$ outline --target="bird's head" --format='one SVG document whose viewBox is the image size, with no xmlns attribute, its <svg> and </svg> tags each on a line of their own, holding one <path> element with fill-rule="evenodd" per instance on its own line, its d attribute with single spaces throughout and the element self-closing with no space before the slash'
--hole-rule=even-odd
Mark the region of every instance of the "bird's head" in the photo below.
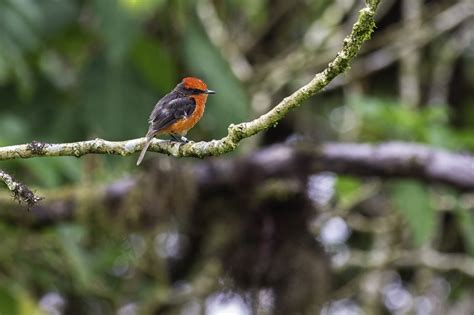
<svg viewBox="0 0 474 315">
<path fill-rule="evenodd" d="M 187 91 L 189 93 L 194 95 L 205 94 L 214 94 L 217 92 L 208 89 L 206 83 L 204 83 L 201 79 L 193 77 L 187 77 L 182 80 L 181 84 L 183 89 Z"/>
</svg>

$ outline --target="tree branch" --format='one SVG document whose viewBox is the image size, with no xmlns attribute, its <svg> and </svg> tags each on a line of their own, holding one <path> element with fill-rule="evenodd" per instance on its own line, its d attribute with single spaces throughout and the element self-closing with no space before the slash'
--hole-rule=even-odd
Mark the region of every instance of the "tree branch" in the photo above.
<svg viewBox="0 0 474 315">
<path fill-rule="evenodd" d="M 373 269 L 385 265 L 401 267 L 422 267 L 441 272 L 447 272 L 454 271 L 459 272 L 469 277 L 474 278 L 474 259 L 464 254 L 443 253 L 430 249 L 423 249 L 419 250 L 394 250 L 386 259 L 381 259 L 378 252 L 366 252 L 353 250 L 348 260 L 341 266 L 336 267 L 342 269 L 350 267 L 356 267 L 368 269 Z"/>
<path fill-rule="evenodd" d="M 338 173 L 387 177 L 411 177 L 448 184 L 461 189 L 474 190 L 474 156 L 468 154 L 454 153 L 420 144 L 401 142 L 390 142 L 378 145 L 364 144 L 349 144 L 338 143 L 328 144 L 323 147 L 323 156 L 330 169 Z"/>
<path fill-rule="evenodd" d="M 268 179 L 279 179 L 306 178 L 312 174 L 327 171 L 345 175 L 366 176 L 386 178 L 397 177 L 408 177 L 436 183 L 443 183 L 459 189 L 474 191 L 474 155 L 453 153 L 424 145 L 404 142 L 390 142 L 378 144 L 332 143 L 313 145 L 306 143 L 290 145 L 275 145 L 253 152 L 247 156 L 218 159 L 210 159 L 194 163 L 188 170 L 198 190 L 199 201 L 218 191 L 231 191 L 235 193 L 244 190 L 251 183 L 257 181 L 262 184 Z M 77 204 L 71 200 L 76 200 L 78 195 L 88 199 L 93 199 L 98 203 L 111 205 L 115 208 L 131 194 L 135 188 L 145 186 L 136 177 L 124 179 L 111 183 L 107 187 L 99 186 L 85 188 L 81 186 L 60 194 L 49 193 L 50 197 L 47 204 L 35 208 L 28 220 L 34 217 L 38 224 L 48 224 L 61 220 L 70 220 Z M 150 170 L 150 178 L 164 178 L 164 173 L 156 174 L 158 167 Z M 143 198 L 157 198 L 156 191 L 160 191 L 161 187 L 148 190 L 154 196 Z M 302 186 L 292 187 L 288 185 L 284 189 L 302 189 L 302 194 L 306 188 Z M 383 232 L 384 224 L 379 222 L 377 231 Z M 0 214 L 10 217 L 17 212 Z M 14 221 L 24 221 L 26 217 L 22 216 Z M 183 163 L 178 163 L 179 167 L 186 168 Z"/>
<path fill-rule="evenodd" d="M 13 177 L 2 170 L 0 170 L 0 179 L 7 185 L 8 189 L 12 192 L 15 199 L 22 203 L 27 204 L 29 208 L 33 206 L 42 199 L 42 197 L 37 196 L 25 185 L 15 180 Z"/>
<path fill-rule="evenodd" d="M 273 176 L 277 174 L 296 174 L 305 175 L 325 171 L 330 171 L 340 174 L 362 176 L 373 176 L 385 178 L 394 177 L 408 177 L 425 180 L 431 182 L 444 183 L 463 190 L 474 190 L 474 156 L 466 154 L 455 153 L 420 144 L 404 142 L 389 142 L 378 144 L 336 143 L 329 143 L 318 145 L 311 145 L 307 143 L 292 145 L 276 145 L 257 151 L 243 161 L 250 167 L 252 172 L 256 172 L 262 176 Z M 213 175 L 213 180 L 230 182 L 234 180 L 233 176 L 239 176 L 243 173 L 241 166 L 237 165 L 230 160 L 220 160 L 201 164 L 207 169 L 211 167 L 212 171 L 207 170 Z"/>
<path fill-rule="evenodd" d="M 375 26 L 374 16 L 379 0 L 367 0 L 365 8 L 360 11 L 358 19 L 354 25 L 351 32 L 344 40 L 343 48 L 323 72 L 319 73 L 307 84 L 289 96 L 285 98 L 270 111 L 256 119 L 251 121 L 229 126 L 227 136 L 219 140 L 214 140 L 207 142 L 192 142 L 184 144 L 160 140 L 154 140 L 150 147 L 150 151 L 168 154 L 179 157 L 194 156 L 192 157 L 217 156 L 235 150 L 241 140 L 252 136 L 277 124 L 287 113 L 300 105 L 306 100 L 323 89 L 338 75 L 347 70 L 351 61 L 359 51 L 364 41 L 370 38 Z M 6 160 L 20 158 L 27 158 L 43 156 L 80 156 L 93 153 L 102 154 L 108 154 L 129 155 L 141 150 L 145 142 L 145 138 L 141 138 L 127 141 L 115 142 L 98 139 L 73 143 L 51 144 L 36 142 L 20 145 L 0 148 L 0 160 Z"/>
</svg>

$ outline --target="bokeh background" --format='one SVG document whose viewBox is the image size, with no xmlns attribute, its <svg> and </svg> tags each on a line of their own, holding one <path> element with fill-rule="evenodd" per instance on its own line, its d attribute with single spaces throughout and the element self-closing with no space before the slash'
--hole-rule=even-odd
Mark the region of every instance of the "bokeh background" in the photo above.
<svg viewBox="0 0 474 315">
<path fill-rule="evenodd" d="M 135 167 L 136 157 L 100 156 L 41 158 L 0 162 L 2 167 L 46 198 L 30 211 L 14 202 L 6 189 L 0 192 L 0 314 L 201 314 L 218 315 L 281 314 L 472 314 L 474 310 L 474 194 L 448 186 L 409 179 L 362 178 L 331 173 L 301 174 L 283 170 L 264 175 L 250 161 L 263 147 L 295 141 L 318 144 L 329 141 L 360 142 L 412 141 L 469 154 L 474 150 L 474 10 L 471 0 L 382 0 L 378 11 L 376 31 L 348 71 L 272 129 L 244 141 L 236 152 L 218 158 L 180 159 L 149 153 L 142 168 Z M 187 135 L 194 141 L 225 137 L 228 125 L 256 118 L 313 77 L 336 55 L 364 3 L 357 0 L 318 1 L 254 0 L 0 0 L 0 146 L 38 141 L 59 143 L 93 139 L 124 140 L 143 136 L 147 129 L 147 118 L 156 101 L 186 76 L 198 76 L 219 93 L 209 98 L 205 118 Z"/>
</svg>

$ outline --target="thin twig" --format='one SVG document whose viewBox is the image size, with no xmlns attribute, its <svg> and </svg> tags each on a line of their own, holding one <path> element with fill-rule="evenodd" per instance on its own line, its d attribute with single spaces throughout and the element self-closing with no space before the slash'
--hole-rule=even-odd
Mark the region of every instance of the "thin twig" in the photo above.
<svg viewBox="0 0 474 315">
<path fill-rule="evenodd" d="M 12 193 L 15 199 L 22 203 L 26 204 L 28 207 L 32 207 L 39 201 L 44 198 L 35 195 L 27 186 L 20 182 L 16 181 L 13 177 L 2 170 L 0 170 L 0 179 L 5 183 L 8 188 Z"/>
<path fill-rule="evenodd" d="M 421 96 L 420 89 L 420 74 L 419 70 L 421 59 L 421 55 L 420 51 L 416 46 L 414 38 L 412 36 L 412 32 L 407 32 L 404 44 L 401 49 L 401 53 L 399 74 L 399 86 L 400 100 L 403 106 L 415 107 L 419 105 Z M 418 29 L 421 27 L 423 5 L 421 0 L 404 0 L 402 3 L 402 14 L 403 22 L 407 28 Z"/>
<path fill-rule="evenodd" d="M 447 254 L 439 252 L 433 249 L 422 249 L 418 250 L 395 250 L 392 255 L 381 259 L 379 254 L 375 252 L 368 252 L 353 250 L 349 258 L 346 263 L 337 269 L 345 269 L 351 267 L 358 267 L 366 269 L 371 269 L 376 268 L 380 265 L 386 265 L 400 267 L 425 267 L 432 270 L 444 272 L 455 271 L 459 272 L 468 276 L 474 279 L 474 259 L 464 254 Z"/>
<path fill-rule="evenodd" d="M 232 70 L 236 77 L 243 81 L 248 80 L 253 74 L 253 70 L 252 66 L 241 51 L 236 41 L 231 38 L 231 36 L 226 29 L 224 24 L 220 19 L 213 3 L 209 0 L 201 0 L 197 8 L 198 15 L 210 39 L 226 58 Z"/>
</svg>

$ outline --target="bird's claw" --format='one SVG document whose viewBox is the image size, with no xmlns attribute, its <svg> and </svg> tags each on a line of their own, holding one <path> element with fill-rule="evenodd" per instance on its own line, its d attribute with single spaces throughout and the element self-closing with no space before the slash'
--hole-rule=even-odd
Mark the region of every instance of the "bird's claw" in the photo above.
<svg viewBox="0 0 474 315">
<path fill-rule="evenodd" d="M 188 143 L 189 141 L 186 137 L 182 136 L 179 137 L 175 135 L 171 135 L 171 137 L 174 141 L 184 143 Z"/>
</svg>

